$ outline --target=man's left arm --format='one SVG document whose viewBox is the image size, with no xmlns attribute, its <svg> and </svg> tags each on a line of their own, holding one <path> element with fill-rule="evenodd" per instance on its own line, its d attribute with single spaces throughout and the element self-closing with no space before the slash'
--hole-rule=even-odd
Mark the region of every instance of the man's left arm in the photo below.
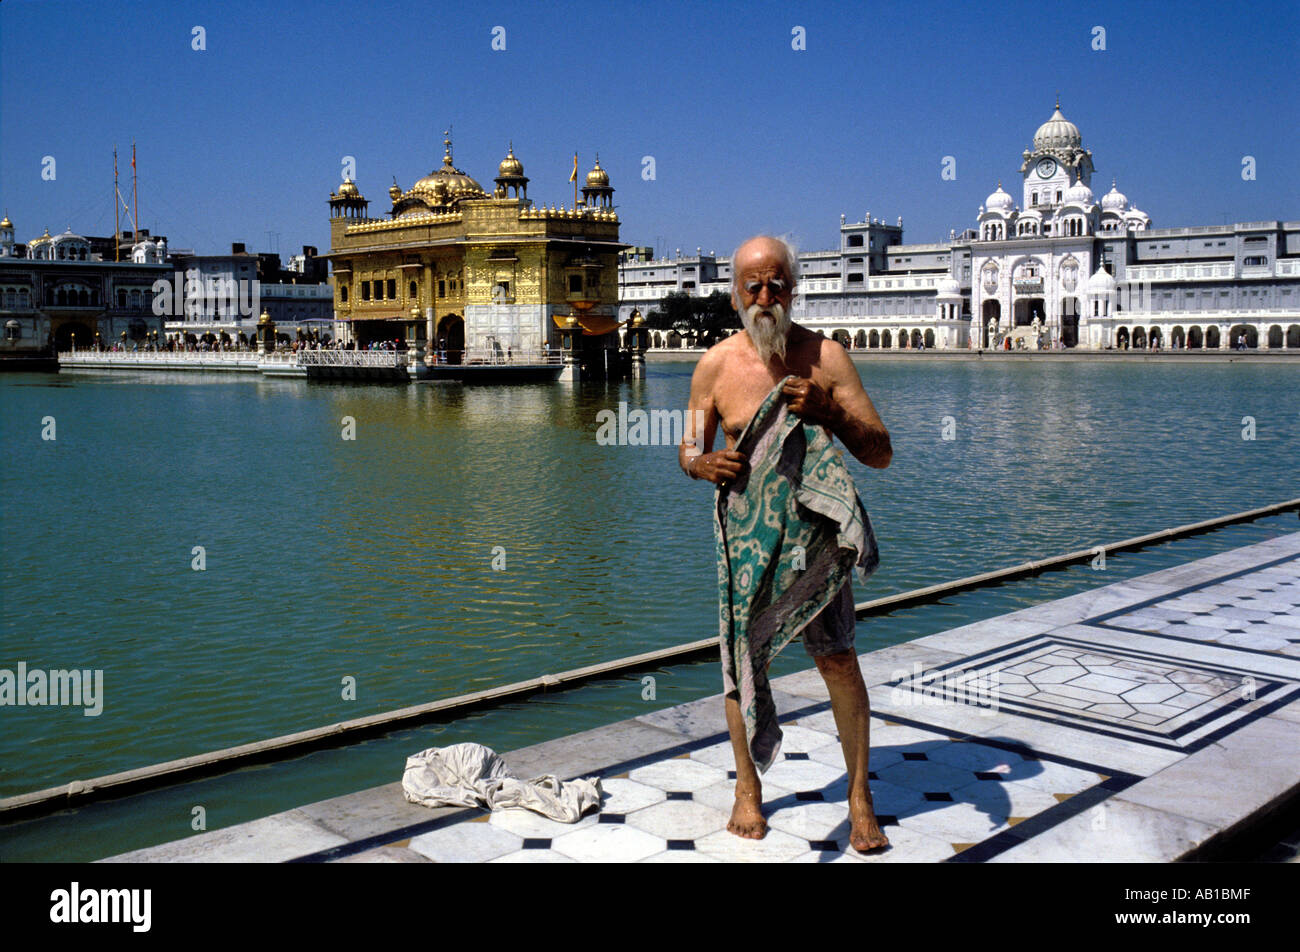
<svg viewBox="0 0 1300 952">
<path fill-rule="evenodd" d="M 828 391 L 809 379 L 802 378 L 787 384 L 783 391 L 787 395 L 791 412 L 827 426 L 856 459 L 873 468 L 887 468 L 892 460 L 892 446 L 888 432 L 862 384 L 856 368 L 847 352 L 838 342 L 827 340 L 821 348 L 821 366 L 829 385 Z"/>
</svg>

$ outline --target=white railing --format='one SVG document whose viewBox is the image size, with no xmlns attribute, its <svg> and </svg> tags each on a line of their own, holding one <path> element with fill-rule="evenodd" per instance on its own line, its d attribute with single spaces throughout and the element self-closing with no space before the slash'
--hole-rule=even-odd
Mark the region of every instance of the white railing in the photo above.
<svg viewBox="0 0 1300 952">
<path fill-rule="evenodd" d="M 1125 268 L 1125 280 L 1131 282 L 1218 280 L 1234 278 L 1234 265 L 1230 262 L 1202 264 L 1134 265 Z"/>
<path fill-rule="evenodd" d="M 1272 323 L 1300 321 L 1300 312 L 1294 309 L 1276 308 L 1270 309 L 1257 308 L 1251 309 L 1177 310 L 1125 310 L 1102 317 L 1088 317 L 1092 321 L 1106 320 L 1122 322 L 1153 321 L 1170 321 L 1211 324 L 1255 321 Z"/>
<path fill-rule="evenodd" d="M 308 349 L 297 352 L 297 361 L 300 366 L 361 367 L 395 368 L 406 366 L 408 351 L 372 350 L 318 349 Z"/>
<path fill-rule="evenodd" d="M 487 349 L 468 349 L 463 354 L 461 364 L 486 365 L 562 365 L 564 356 L 558 351 L 540 351 L 536 350 L 522 351 L 511 350 L 508 354 L 504 351 L 499 352 Z M 437 352 L 435 351 L 425 358 L 431 363 L 436 362 Z"/>
<path fill-rule="evenodd" d="M 295 356 L 292 352 L 284 351 L 262 354 L 250 350 L 212 351 L 156 351 L 142 350 L 138 351 L 80 349 L 73 351 L 62 351 L 57 354 L 62 363 L 110 363 L 114 362 L 129 363 L 145 362 L 163 364 L 226 363 L 277 363 L 294 364 Z"/>
</svg>

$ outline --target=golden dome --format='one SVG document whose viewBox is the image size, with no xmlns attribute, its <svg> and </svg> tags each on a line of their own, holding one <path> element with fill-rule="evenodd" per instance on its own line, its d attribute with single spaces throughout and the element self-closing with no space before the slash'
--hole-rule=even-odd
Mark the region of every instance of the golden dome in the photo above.
<svg viewBox="0 0 1300 952">
<path fill-rule="evenodd" d="M 2 220 L 0 220 L 0 227 L 7 228 L 12 228 L 13 224 L 10 220 L 6 214 Z"/>
<path fill-rule="evenodd" d="M 601 166 L 597 157 L 594 168 L 586 175 L 586 185 L 593 188 L 600 187 L 607 187 L 609 184 L 609 177 L 607 173 Z"/>
<path fill-rule="evenodd" d="M 349 177 L 340 185 L 338 193 L 339 197 L 354 197 L 359 195 L 359 190 Z"/>
<path fill-rule="evenodd" d="M 502 178 L 523 176 L 524 172 L 522 164 L 518 158 L 514 156 L 512 142 L 509 148 L 508 154 L 502 161 L 499 166 L 498 175 Z"/>
<path fill-rule="evenodd" d="M 42 237 L 36 238 L 29 243 L 29 247 L 35 247 L 33 246 L 44 244 L 52 241 L 52 237 L 49 232 L 47 226 Z"/>
<path fill-rule="evenodd" d="M 394 184 L 389 188 L 388 193 L 392 201 L 395 202 L 402 196 L 402 191 L 394 180 Z"/>
<path fill-rule="evenodd" d="M 458 198 L 470 198 L 487 197 L 479 183 L 470 176 L 455 167 L 452 162 L 450 138 L 444 140 L 445 152 L 442 166 L 416 182 L 410 190 L 414 193 L 434 194 L 440 192 L 444 193 L 439 199 L 439 204 Z"/>
</svg>

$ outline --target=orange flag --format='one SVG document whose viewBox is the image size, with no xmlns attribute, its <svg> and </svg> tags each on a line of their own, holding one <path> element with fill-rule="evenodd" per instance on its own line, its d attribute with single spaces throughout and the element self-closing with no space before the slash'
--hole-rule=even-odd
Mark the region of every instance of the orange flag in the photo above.
<svg viewBox="0 0 1300 952">
<path fill-rule="evenodd" d="M 573 169 L 568 182 L 577 182 L 578 166 L 578 155 L 575 151 Z"/>
</svg>

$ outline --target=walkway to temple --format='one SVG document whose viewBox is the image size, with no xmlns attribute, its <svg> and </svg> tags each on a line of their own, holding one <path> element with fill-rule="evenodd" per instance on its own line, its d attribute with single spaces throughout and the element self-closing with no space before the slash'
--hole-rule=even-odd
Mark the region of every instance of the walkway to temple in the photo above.
<svg viewBox="0 0 1300 952">
<path fill-rule="evenodd" d="M 849 847 L 845 768 L 825 687 L 815 668 L 773 680 L 785 737 L 781 757 L 763 778 L 768 835 L 756 842 L 726 832 L 735 775 L 719 695 L 505 754 L 515 775 L 600 776 L 606 796 L 600 812 L 568 825 L 524 811 L 431 810 L 405 802 L 398 782 L 113 858 L 117 861 L 463 861 L 486 862 L 680 861 L 915 862 L 1167 861 L 1207 855 L 1300 792 L 1300 538 L 1299 532 L 860 656 L 873 707 L 870 784 L 890 850 L 863 856 Z"/>
</svg>

